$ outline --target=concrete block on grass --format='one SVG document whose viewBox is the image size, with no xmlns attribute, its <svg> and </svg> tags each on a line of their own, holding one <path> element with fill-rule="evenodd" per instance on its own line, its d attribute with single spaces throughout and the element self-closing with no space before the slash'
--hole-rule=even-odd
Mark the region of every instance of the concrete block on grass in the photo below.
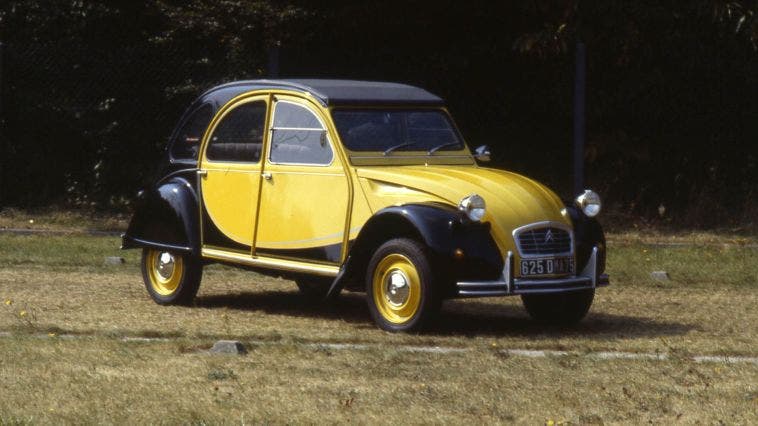
<svg viewBox="0 0 758 426">
<path fill-rule="evenodd" d="M 122 257 L 114 256 L 110 256 L 105 258 L 105 265 L 121 265 L 125 263 L 125 259 Z"/>
<path fill-rule="evenodd" d="M 220 340 L 215 342 L 213 346 L 209 352 L 212 354 L 224 354 L 243 355 L 247 353 L 247 349 L 245 347 L 241 342 L 232 340 Z"/>
<path fill-rule="evenodd" d="M 651 272 L 651 278 L 652 278 L 659 281 L 667 281 L 671 280 L 669 274 L 665 271 L 655 271 Z"/>
</svg>

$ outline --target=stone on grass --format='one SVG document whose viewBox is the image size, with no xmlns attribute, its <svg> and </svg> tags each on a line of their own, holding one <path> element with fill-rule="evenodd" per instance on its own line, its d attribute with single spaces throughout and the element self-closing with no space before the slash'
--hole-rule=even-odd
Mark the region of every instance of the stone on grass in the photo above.
<svg viewBox="0 0 758 426">
<path fill-rule="evenodd" d="M 232 340 L 220 340 L 215 342 L 213 346 L 210 350 L 210 353 L 215 354 L 232 354 L 243 355 L 247 353 L 247 349 L 245 347 L 241 342 Z"/>
<path fill-rule="evenodd" d="M 105 258 L 105 265 L 120 265 L 125 263 L 125 259 L 121 257 L 115 256 L 110 256 Z"/>
<path fill-rule="evenodd" d="M 661 281 L 667 281 L 671 280 L 669 274 L 665 271 L 655 271 L 651 272 L 651 277 L 656 280 Z"/>
</svg>

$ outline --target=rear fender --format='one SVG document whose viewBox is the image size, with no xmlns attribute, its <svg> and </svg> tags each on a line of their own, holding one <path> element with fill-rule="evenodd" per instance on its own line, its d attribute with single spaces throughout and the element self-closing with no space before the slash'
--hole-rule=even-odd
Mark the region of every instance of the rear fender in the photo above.
<svg viewBox="0 0 758 426">
<path fill-rule="evenodd" d="M 122 248 L 151 247 L 155 248 L 189 252 L 196 256 L 200 256 L 200 245 L 197 194 L 189 181 L 182 177 L 174 177 L 163 182 L 149 190 L 141 191 L 137 199 L 135 212 L 131 220 L 126 233 L 122 237 Z"/>
</svg>

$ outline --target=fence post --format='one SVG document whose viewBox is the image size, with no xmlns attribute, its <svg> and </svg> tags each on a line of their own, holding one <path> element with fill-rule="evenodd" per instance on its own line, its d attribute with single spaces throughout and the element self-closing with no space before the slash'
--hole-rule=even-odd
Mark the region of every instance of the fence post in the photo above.
<svg viewBox="0 0 758 426">
<path fill-rule="evenodd" d="M 4 96 L 5 94 L 3 90 L 5 81 L 4 78 L 4 58 L 5 48 L 4 44 L 0 41 L 0 208 L 2 208 L 5 202 L 6 165 L 7 157 L 7 144 L 5 130 L 5 119 L 3 106 L 5 100 Z"/>
<path fill-rule="evenodd" d="M 586 51 L 585 44 L 580 41 L 576 42 L 575 65 L 574 104 L 574 148 L 573 156 L 574 164 L 573 171 L 574 183 L 573 188 L 574 192 L 573 197 L 582 192 L 584 184 L 584 159 L 585 131 L 586 119 L 585 115 L 586 65 Z"/>
<path fill-rule="evenodd" d="M 273 46 L 269 47 L 268 54 L 267 77 L 272 78 L 278 78 L 280 70 L 279 71 L 280 63 L 280 48 L 281 44 L 278 40 Z"/>
</svg>

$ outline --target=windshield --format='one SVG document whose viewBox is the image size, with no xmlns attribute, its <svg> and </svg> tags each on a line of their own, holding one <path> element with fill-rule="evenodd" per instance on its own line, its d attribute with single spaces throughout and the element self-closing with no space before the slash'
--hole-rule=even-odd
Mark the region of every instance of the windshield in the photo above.
<svg viewBox="0 0 758 426">
<path fill-rule="evenodd" d="M 463 148 L 462 142 L 446 113 L 438 110 L 358 109 L 339 109 L 332 112 L 333 119 L 343 143 L 350 151 L 380 151 L 386 155 L 393 151 L 426 151 L 431 154 L 436 151 L 459 150 Z"/>
</svg>

